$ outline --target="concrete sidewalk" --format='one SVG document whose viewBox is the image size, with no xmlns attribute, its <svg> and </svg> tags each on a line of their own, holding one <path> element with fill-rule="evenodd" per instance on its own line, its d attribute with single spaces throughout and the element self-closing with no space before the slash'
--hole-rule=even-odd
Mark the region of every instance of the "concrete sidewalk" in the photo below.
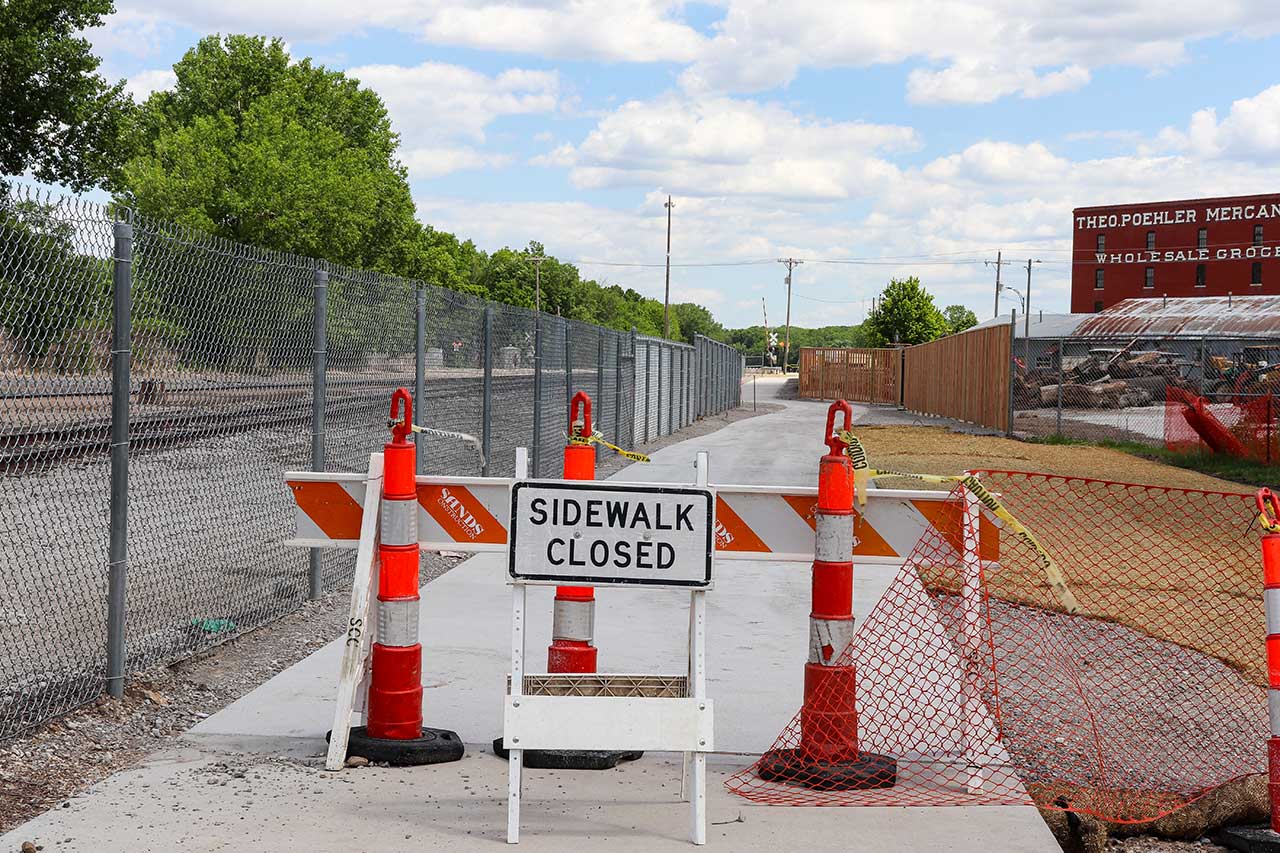
<svg viewBox="0 0 1280 853">
<path fill-rule="evenodd" d="M 467 561 L 424 588 L 421 616 L 426 723 L 455 729 L 469 745 L 467 759 L 452 765 L 409 769 L 367 768 L 330 774 L 320 769 L 324 733 L 331 724 L 340 640 L 298 663 L 187 733 L 185 748 L 163 753 L 100 784 L 67 808 L 55 810 L 0 838 L 0 851 L 30 839 L 50 850 L 216 850 L 252 847 L 317 850 L 497 849 L 505 838 L 505 764 L 488 752 L 488 742 L 501 732 L 501 698 L 509 665 L 509 590 L 499 556 L 483 555 Z M 721 850 L 862 849 L 881 851 L 1057 851 L 1057 845 L 1034 807 L 860 808 L 786 808 L 755 806 L 726 792 L 722 780 L 770 745 L 798 711 L 808 635 L 809 566 L 793 564 L 724 561 L 708 599 L 708 693 L 716 703 L 716 746 L 708 777 L 708 844 Z M 521 847 L 533 850 L 580 848 L 631 851 L 687 848 L 688 806 L 679 800 L 680 757 L 651 753 L 635 763 L 602 773 L 526 771 Z M 827 404 L 787 400 L 783 409 L 656 451 L 651 464 L 628 466 L 614 480 L 690 482 L 696 450 L 710 451 L 712 483 L 809 484 L 815 482 Z M 684 669 L 687 593 L 604 589 L 598 592 L 597 637 L 602 669 L 623 672 L 680 672 Z M 858 567 L 854 613 L 864 619 L 897 571 L 887 567 Z M 533 659 L 550 634 L 551 589 L 532 588 L 528 628 Z M 776 380 L 756 386 L 759 400 L 771 399 Z"/>
</svg>

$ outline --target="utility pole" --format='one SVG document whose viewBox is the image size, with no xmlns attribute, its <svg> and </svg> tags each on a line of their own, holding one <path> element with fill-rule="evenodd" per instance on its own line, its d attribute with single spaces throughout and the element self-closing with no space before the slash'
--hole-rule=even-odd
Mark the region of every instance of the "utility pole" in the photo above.
<svg viewBox="0 0 1280 853">
<path fill-rule="evenodd" d="M 790 317 L 791 303 L 792 271 L 795 266 L 802 264 L 803 260 L 792 258 L 781 259 L 777 262 L 787 265 L 787 274 L 785 280 L 787 288 L 786 329 L 784 348 L 783 371 L 784 376 L 789 368 Z"/>
<path fill-rule="evenodd" d="M 1001 280 L 1001 267 L 1012 262 L 1002 262 L 1002 252 L 998 250 L 996 262 L 986 261 L 983 263 L 987 266 L 995 265 L 996 271 L 995 294 L 994 316 L 999 317 L 999 312 L 1000 294 L 1002 289 Z"/>
<path fill-rule="evenodd" d="M 1032 367 L 1030 360 L 1030 344 L 1029 327 L 1031 311 L 1031 291 L 1032 263 L 1041 263 L 1038 259 L 1033 260 L 1029 258 L 1026 265 L 1027 275 L 1024 310 L 1024 357 L 1027 371 L 1031 371 Z"/>
<path fill-rule="evenodd" d="M 541 263 L 545 262 L 547 258 L 541 255 L 528 258 L 535 266 L 535 311 L 541 312 L 540 301 L 540 269 Z"/>
<path fill-rule="evenodd" d="M 670 194 L 664 206 L 667 211 L 666 267 L 664 298 L 664 337 L 670 339 L 669 305 L 670 285 L 671 226 L 672 209 L 674 205 Z"/>
</svg>

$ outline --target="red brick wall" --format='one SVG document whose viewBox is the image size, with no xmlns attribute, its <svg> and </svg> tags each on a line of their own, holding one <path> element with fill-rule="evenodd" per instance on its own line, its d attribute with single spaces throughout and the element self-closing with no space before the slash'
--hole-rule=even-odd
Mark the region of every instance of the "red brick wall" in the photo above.
<svg viewBox="0 0 1280 853">
<path fill-rule="evenodd" d="M 1080 208 L 1073 211 L 1073 254 L 1071 311 L 1075 313 L 1088 313 L 1133 297 L 1280 294 L 1280 194 Z M 1099 235 L 1105 235 L 1105 258 L 1099 263 L 1095 244 Z M 1251 284 L 1254 262 L 1261 262 L 1261 285 Z M 1207 229 L 1207 248 L 1198 248 L 1198 237 L 1200 228 Z M 1204 264 L 1204 287 L 1196 286 L 1197 266 Z M 1147 267 L 1153 268 L 1154 287 L 1145 287 Z M 1254 225 L 1262 225 L 1262 242 L 1255 246 Z M 1147 250 L 1147 232 L 1155 232 L 1154 250 Z M 1103 287 L 1096 288 L 1096 270 L 1103 270 Z"/>
</svg>

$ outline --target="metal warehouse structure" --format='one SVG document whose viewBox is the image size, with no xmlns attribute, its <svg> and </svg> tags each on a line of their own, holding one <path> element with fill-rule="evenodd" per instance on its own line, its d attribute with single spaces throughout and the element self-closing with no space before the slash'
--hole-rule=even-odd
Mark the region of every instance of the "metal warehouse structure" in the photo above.
<svg viewBox="0 0 1280 853">
<path fill-rule="evenodd" d="M 1161 299 L 1137 298 L 1124 300 L 1098 314 L 1088 314 L 1070 335 L 1074 337 L 1234 337 L 1280 338 L 1280 296 L 1272 295 L 1250 296 L 1214 296 Z"/>
</svg>

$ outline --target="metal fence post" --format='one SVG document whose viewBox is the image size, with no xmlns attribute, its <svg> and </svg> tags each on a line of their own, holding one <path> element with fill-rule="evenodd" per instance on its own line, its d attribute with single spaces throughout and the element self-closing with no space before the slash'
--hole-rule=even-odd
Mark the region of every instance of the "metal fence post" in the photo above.
<svg viewBox="0 0 1280 853">
<path fill-rule="evenodd" d="M 413 409 L 417 425 L 425 425 L 425 362 L 426 340 L 426 290 L 418 286 L 415 290 L 416 297 L 415 318 L 415 385 Z M 425 459 L 424 436 L 420 433 L 415 433 L 415 438 L 417 473 L 425 473 Z"/>
<path fill-rule="evenodd" d="M 493 311 L 492 306 L 485 306 L 483 314 L 483 371 L 482 394 L 482 451 L 483 455 L 482 476 L 489 476 L 491 463 L 492 390 L 492 321 Z"/>
<path fill-rule="evenodd" d="M 327 297 L 328 271 L 317 266 L 313 275 L 313 385 L 311 445 L 311 467 L 313 471 L 323 471 L 325 467 L 327 336 Z M 313 548 L 309 550 L 308 575 L 308 599 L 317 601 L 323 594 L 323 582 L 320 550 Z"/>
<path fill-rule="evenodd" d="M 1062 436 L 1062 429 L 1063 391 L 1064 374 L 1065 338 L 1060 338 L 1058 343 L 1057 376 L 1056 435 Z"/>
<path fill-rule="evenodd" d="M 630 395 L 631 405 L 630 425 L 631 441 L 633 445 L 640 444 L 640 435 L 637 429 L 637 417 L 639 405 L 638 394 L 638 335 L 636 327 L 632 325 L 630 333 L 631 371 L 631 391 Z"/>
<path fill-rule="evenodd" d="M 543 314 L 539 312 L 534 312 L 534 358 L 533 393 L 534 400 L 533 411 L 533 428 L 531 462 L 532 476 L 536 478 L 541 476 L 540 462 L 541 455 L 540 451 L 542 428 L 542 383 L 543 363 L 542 340 L 542 326 Z"/>
<path fill-rule="evenodd" d="M 622 337 L 618 335 L 615 339 L 615 382 L 614 405 L 614 440 L 623 447 L 630 443 L 630 438 L 624 440 L 622 432 L 621 409 L 621 403 L 623 391 L 622 378 Z"/>
<path fill-rule="evenodd" d="M 596 410 L 599 414 L 600 422 L 604 420 L 604 361 L 604 328 L 597 328 L 597 370 L 595 399 L 596 403 Z M 602 448 L 599 444 L 595 445 L 597 463 L 602 455 Z M 601 433 L 604 428 L 601 424 Z"/>
<path fill-rule="evenodd" d="M 1008 363 L 1009 378 L 1007 389 L 1007 419 L 1006 436 L 1012 437 L 1014 429 L 1014 395 L 1016 372 L 1014 351 L 1016 327 L 1016 317 L 1017 313 L 1016 309 L 1011 309 L 1010 332 L 1010 347 Z"/>
<path fill-rule="evenodd" d="M 665 345 L 659 342 L 657 349 L 657 376 L 655 402 L 655 429 L 656 437 L 662 437 L 664 434 L 662 430 L 662 417 L 664 405 L 662 401 L 663 385 L 662 364 Z"/>
<path fill-rule="evenodd" d="M 106 676 L 108 693 L 116 698 L 123 697 L 126 659 L 125 633 L 128 556 L 127 521 L 130 429 L 131 365 L 131 321 L 132 227 L 130 223 L 117 220 L 114 224 L 111 457 L 109 559 L 106 653 L 107 657 Z"/>
<path fill-rule="evenodd" d="M 643 438 L 644 443 L 648 444 L 650 437 L 649 427 L 650 403 L 649 393 L 651 382 L 650 356 L 651 348 L 651 341 L 645 340 L 645 356 L 644 360 L 645 366 L 644 398 L 645 410 L 644 415 Z"/>
<path fill-rule="evenodd" d="M 566 422 L 565 433 L 568 434 L 571 425 L 567 422 L 573 394 L 574 394 L 571 331 L 568 319 L 563 319 L 564 354 L 565 394 L 565 406 Z"/>
</svg>

